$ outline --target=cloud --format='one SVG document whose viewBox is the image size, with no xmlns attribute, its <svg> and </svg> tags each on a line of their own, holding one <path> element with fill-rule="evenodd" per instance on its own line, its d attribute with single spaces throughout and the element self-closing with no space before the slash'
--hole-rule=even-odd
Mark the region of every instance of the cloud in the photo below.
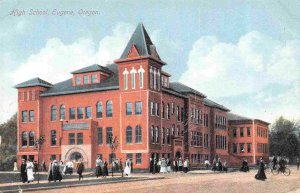
<svg viewBox="0 0 300 193">
<path fill-rule="evenodd" d="M 296 109 L 300 107 L 299 83 L 300 81 L 300 40 L 290 40 L 282 42 L 259 32 L 254 31 L 248 33 L 243 36 L 235 43 L 229 43 L 220 41 L 217 37 L 211 36 L 200 37 L 194 44 L 189 53 L 187 65 L 187 69 L 180 78 L 180 82 L 187 84 L 203 92 L 214 99 L 219 99 L 231 108 L 231 106 L 242 114 L 246 111 L 249 116 L 262 116 L 272 121 L 276 116 L 284 115 L 293 118 L 299 118 L 300 116 Z M 231 98 L 235 99 L 231 104 L 224 101 Z M 275 87 L 279 85 L 288 88 L 279 90 Z M 250 106 L 245 107 L 247 101 Z M 277 89 L 279 92 L 270 92 Z M 254 97 L 245 97 L 245 95 L 249 95 Z M 260 110 L 261 114 L 257 114 Z M 260 99 L 258 104 L 257 99 Z M 240 102 L 240 107 L 237 106 Z"/>
</svg>

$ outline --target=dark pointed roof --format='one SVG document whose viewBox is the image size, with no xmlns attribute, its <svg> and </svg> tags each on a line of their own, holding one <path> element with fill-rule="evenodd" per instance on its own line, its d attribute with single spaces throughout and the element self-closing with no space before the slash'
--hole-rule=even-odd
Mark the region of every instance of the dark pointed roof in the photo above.
<svg viewBox="0 0 300 193">
<path fill-rule="evenodd" d="M 53 86 L 52 84 L 37 77 L 29 80 L 16 85 L 15 88 L 23 88 L 27 87 L 40 86 L 49 88 Z"/>
<path fill-rule="evenodd" d="M 140 56 L 148 56 L 152 55 L 155 51 L 155 46 L 152 42 L 147 32 L 142 23 L 139 23 L 131 37 L 129 41 L 120 58 L 120 59 L 124 59 L 128 57 L 127 56 L 130 50 L 132 45 L 134 44 L 136 47 Z M 159 60 L 161 60 L 158 54 L 157 52 L 157 56 Z"/>
<path fill-rule="evenodd" d="M 229 109 L 224 106 L 217 103 L 207 98 L 204 99 L 204 104 L 208 106 L 217 108 L 222 110 L 229 111 L 231 111 Z"/>
<path fill-rule="evenodd" d="M 181 83 L 177 82 L 172 82 L 168 85 L 170 85 L 170 88 L 180 93 L 182 93 L 186 94 L 186 93 L 190 94 L 194 94 L 198 95 L 202 97 L 206 97 L 207 96 L 202 93 L 185 85 Z"/>
<path fill-rule="evenodd" d="M 93 64 L 93 65 L 85 67 L 75 71 L 71 72 L 72 74 L 76 74 L 90 72 L 100 71 L 108 74 L 112 74 L 112 71 L 108 69 L 108 68 L 97 64 Z"/>
</svg>

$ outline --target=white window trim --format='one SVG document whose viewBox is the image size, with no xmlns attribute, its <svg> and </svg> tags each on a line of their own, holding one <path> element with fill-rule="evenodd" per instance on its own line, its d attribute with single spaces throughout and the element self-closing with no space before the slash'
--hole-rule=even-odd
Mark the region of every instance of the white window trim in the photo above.
<svg viewBox="0 0 300 193">
<path fill-rule="evenodd" d="M 140 84 L 140 88 L 143 88 L 144 82 L 144 76 L 145 70 L 141 67 L 143 66 L 140 66 L 139 71 L 138 69 Z"/>
<path fill-rule="evenodd" d="M 135 89 L 135 81 L 136 83 L 135 75 L 137 72 L 134 68 L 133 66 L 131 72 L 130 70 L 131 78 L 131 83 L 132 89 Z"/>
<path fill-rule="evenodd" d="M 125 68 L 124 72 L 123 70 L 124 80 L 124 89 L 127 90 L 128 88 L 128 77 L 129 71 L 128 73 L 127 68 Z"/>
</svg>

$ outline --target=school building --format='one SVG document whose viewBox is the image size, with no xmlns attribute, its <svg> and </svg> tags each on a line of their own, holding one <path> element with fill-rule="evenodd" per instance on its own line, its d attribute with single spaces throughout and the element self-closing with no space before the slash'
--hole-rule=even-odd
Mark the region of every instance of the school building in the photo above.
<svg viewBox="0 0 300 193">
<path fill-rule="evenodd" d="M 113 64 L 105 66 L 94 64 L 72 72 L 69 79 L 56 84 L 52 84 L 39 78 L 35 78 L 16 85 L 18 92 L 18 163 L 23 158 L 45 161 L 48 166 L 51 159 L 62 160 L 72 160 L 83 159 L 87 168 L 94 167 L 98 155 L 110 162 L 114 158 L 122 158 L 123 162 L 128 158 L 132 159 L 134 169 L 145 169 L 149 167 L 149 158 L 154 157 L 158 158 L 167 157 L 173 159 L 177 157 L 190 158 L 192 168 L 202 166 L 205 159 L 220 158 L 234 164 L 242 157 L 252 156 L 254 160 L 259 156 L 268 156 L 268 123 L 263 121 L 250 119 L 242 120 L 232 118 L 229 109 L 209 99 L 202 93 L 178 82 L 170 82 L 171 75 L 163 70 L 166 63 L 162 60 L 143 25 L 139 23 L 120 58 L 115 60 Z M 40 152 L 35 147 L 35 140 L 41 136 L 45 136 L 45 141 L 40 147 Z M 250 136 L 248 136 L 248 128 L 250 128 Z M 251 150 L 247 152 L 249 143 Z"/>
</svg>

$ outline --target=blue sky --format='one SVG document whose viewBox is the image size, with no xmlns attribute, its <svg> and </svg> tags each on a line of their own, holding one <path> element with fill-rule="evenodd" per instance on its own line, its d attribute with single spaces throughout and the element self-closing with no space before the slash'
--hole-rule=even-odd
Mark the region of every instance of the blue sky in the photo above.
<svg viewBox="0 0 300 193">
<path fill-rule="evenodd" d="M 180 81 L 206 94 L 210 98 L 226 106 L 235 113 L 272 122 L 281 115 L 294 119 L 299 119 L 300 115 L 300 32 L 300 1 L 165 1 L 72 1 L 34 1 L 0 0 L 0 109 L 0 123 L 8 119 L 17 109 L 17 91 L 11 87 L 20 82 L 38 76 L 52 83 L 58 82 L 70 77 L 70 71 L 95 63 L 105 64 L 119 57 L 135 27 L 139 22 L 143 22 L 162 59 L 168 63 L 164 70 L 172 74 L 172 81 Z M 59 11 L 74 11 L 74 16 L 59 16 L 51 14 L 55 9 Z M 79 10 L 98 11 L 97 15 L 85 16 L 77 14 Z M 31 9 L 48 11 L 48 15 L 29 15 Z M 15 9 L 25 11 L 25 15 L 19 16 L 8 15 Z"/>
</svg>

